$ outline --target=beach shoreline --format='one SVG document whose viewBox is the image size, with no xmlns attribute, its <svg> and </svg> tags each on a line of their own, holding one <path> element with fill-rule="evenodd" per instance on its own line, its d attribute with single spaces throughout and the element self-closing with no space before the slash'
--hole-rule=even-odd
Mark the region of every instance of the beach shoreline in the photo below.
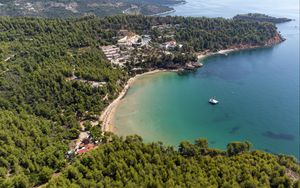
<svg viewBox="0 0 300 188">
<path fill-rule="evenodd" d="M 138 78 L 146 75 L 150 75 L 159 73 L 164 72 L 177 72 L 183 69 L 181 68 L 177 69 L 156 69 L 140 74 L 138 74 L 128 80 L 126 84 L 116 99 L 107 106 L 101 114 L 99 119 L 102 124 L 102 131 L 105 132 L 114 132 L 115 130 L 114 126 L 112 123 L 116 109 L 121 101 L 125 96 L 129 89 L 132 85 Z M 229 53 L 247 50 L 262 48 L 266 48 L 271 47 L 284 41 L 284 38 L 283 40 L 279 34 L 275 38 L 275 40 L 271 39 L 264 45 L 246 45 L 234 46 L 230 47 L 227 49 L 223 49 L 216 52 L 207 51 L 196 53 L 198 59 L 198 63 L 209 57 L 216 55 L 228 55 Z"/>
<path fill-rule="evenodd" d="M 229 53 L 241 51 L 245 50 L 249 50 L 263 48 L 268 48 L 278 44 L 286 40 L 281 36 L 281 34 L 277 32 L 275 36 L 271 38 L 263 44 L 261 45 L 241 45 L 234 45 L 225 49 L 220 50 L 216 52 L 212 52 L 208 50 L 201 52 L 196 53 L 197 55 L 198 61 L 204 60 L 205 58 L 216 55 L 228 55 Z"/>
<path fill-rule="evenodd" d="M 125 96 L 132 85 L 137 79 L 143 76 L 155 74 L 163 72 L 177 72 L 181 70 L 182 69 L 155 69 L 144 73 L 135 75 L 135 76 L 130 78 L 116 99 L 107 106 L 101 114 L 99 121 L 102 122 L 102 132 L 115 132 L 115 128 L 113 124 L 113 119 L 117 108 L 121 101 Z M 247 50 L 244 48 L 245 49 L 232 48 L 228 48 L 230 49 L 226 49 L 220 50 L 216 52 L 206 52 L 197 54 L 198 59 L 198 63 L 208 57 L 220 54 L 224 54 L 224 55 L 229 53 L 234 52 L 241 50 Z M 251 49 L 253 48 L 249 48 L 247 49 Z"/>
<path fill-rule="evenodd" d="M 132 85 L 138 78 L 143 76 L 155 74 L 163 72 L 176 72 L 179 70 L 156 69 L 140 74 L 138 74 L 128 80 L 126 84 L 122 90 L 119 94 L 117 98 L 107 106 L 101 114 L 100 118 L 99 119 L 101 123 L 102 121 L 102 132 L 114 132 L 115 129 L 113 124 L 112 123 L 115 112 L 118 106 L 121 101 L 125 96 Z"/>
<path fill-rule="evenodd" d="M 270 45 L 262 46 L 255 46 L 239 47 L 234 47 L 226 49 L 223 49 L 216 52 L 213 52 L 209 51 L 196 53 L 197 55 L 198 61 L 202 61 L 208 57 L 209 57 L 217 55 L 227 55 L 234 52 L 238 52 L 246 50 L 250 50 L 262 48 L 268 48 L 273 46 L 277 44 L 278 43 Z"/>
</svg>

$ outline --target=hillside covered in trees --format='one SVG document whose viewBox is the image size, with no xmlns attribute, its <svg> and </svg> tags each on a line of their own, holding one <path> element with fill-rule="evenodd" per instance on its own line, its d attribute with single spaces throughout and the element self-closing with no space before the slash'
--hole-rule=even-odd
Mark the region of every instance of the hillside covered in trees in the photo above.
<svg viewBox="0 0 300 188">
<path fill-rule="evenodd" d="M 243 20 L 254 21 L 265 22 L 278 23 L 282 23 L 292 21 L 291 19 L 287 18 L 278 18 L 270 16 L 264 14 L 256 13 L 249 13 L 247 14 L 240 14 L 233 17 L 233 19 L 238 20 Z"/>
<path fill-rule="evenodd" d="M 117 0 L 2 0 L 0 3 L 0 16 L 29 16 L 53 18 L 66 17 L 77 17 L 87 15 L 106 16 L 110 15 L 123 14 L 136 14 L 151 15 L 158 14 L 174 10 L 168 5 L 172 5 L 185 2 L 184 0 Z"/>
<path fill-rule="evenodd" d="M 255 151 L 249 152 L 249 143 L 232 143 L 227 146 L 228 152 L 208 148 L 208 142 L 204 139 L 200 139 L 196 140 L 194 145 L 188 142 L 181 142 L 177 151 L 172 147 L 165 146 L 161 143 L 144 144 L 139 136 L 129 136 L 124 140 L 115 137 L 109 144 L 104 145 L 92 152 L 81 156 L 70 166 L 66 168 L 58 178 L 53 178 L 46 187 L 246 187 L 298 187 L 300 184 L 294 182 L 287 176 L 287 172 L 291 169 L 299 174 L 300 168 L 291 157 L 277 156 L 260 151 Z"/>
<path fill-rule="evenodd" d="M 220 18 L 149 17 L 139 16 L 117 16 L 101 18 L 91 16 L 87 17 L 68 19 L 18 18 L 0 17 L 0 163 L 0 187 L 31 187 L 43 184 L 49 181 L 54 173 L 62 181 L 51 180 L 50 186 L 66 187 L 77 186 L 113 185 L 122 187 L 126 182 L 131 185 L 155 187 L 161 185 L 191 186 L 203 179 L 203 186 L 210 184 L 218 185 L 235 184 L 268 185 L 290 187 L 293 181 L 285 175 L 290 171 L 299 175 L 299 166 L 292 158 L 280 157 L 262 152 L 248 152 L 249 146 L 244 144 L 230 145 L 227 153 L 200 147 L 186 143 L 181 144 L 178 152 L 161 144 L 143 144 L 138 137 L 130 137 L 123 141 L 114 136 L 102 138 L 98 148 L 93 151 L 68 161 L 64 155 L 69 149 L 70 142 L 78 137 L 80 129 L 80 122 L 98 120 L 101 111 L 115 98 L 132 73 L 131 68 L 136 64 L 128 62 L 128 66 L 121 67 L 110 63 L 99 46 L 116 45 L 118 40 L 118 32 L 125 29 L 140 35 L 150 35 L 152 39 L 149 50 L 146 46 L 141 49 L 149 53 L 138 66 L 153 68 L 163 68 L 169 59 L 181 64 L 196 52 L 208 50 L 214 51 L 237 45 L 264 45 L 278 35 L 274 24 L 228 20 Z M 173 58 L 162 54 L 162 50 L 158 50 L 160 44 L 170 40 L 169 36 L 182 44 L 181 48 L 172 48 Z M 143 173 L 150 174 L 148 178 L 141 181 Z M 242 170 L 238 166 L 249 166 L 250 170 Z M 223 170 L 233 167 L 232 173 Z M 96 136 L 101 137 L 101 133 L 95 131 Z M 241 173 L 239 176 L 233 172 Z M 216 167 L 211 167 L 210 163 Z"/>
</svg>

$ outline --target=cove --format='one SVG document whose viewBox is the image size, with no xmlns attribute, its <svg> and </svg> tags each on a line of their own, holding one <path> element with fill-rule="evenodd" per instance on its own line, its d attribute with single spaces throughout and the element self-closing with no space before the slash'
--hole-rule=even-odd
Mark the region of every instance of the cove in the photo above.
<svg viewBox="0 0 300 188">
<path fill-rule="evenodd" d="M 204 60 L 204 67 L 192 73 L 182 75 L 167 72 L 144 76 L 137 79 L 117 108 L 114 118 L 114 124 L 117 134 L 122 135 L 137 134 L 142 136 L 146 142 L 160 141 L 176 146 L 183 140 L 191 141 L 200 137 L 208 138 L 211 147 L 225 149 L 228 142 L 248 140 L 254 144 L 255 148 L 275 153 L 291 154 L 299 158 L 299 22 L 296 21 L 278 25 L 279 30 L 287 40 L 279 45 L 269 48 L 249 50 L 230 53 L 228 56 L 222 55 L 213 56 Z M 220 104 L 213 106 L 208 104 L 208 99 L 212 96 L 216 96 Z M 298 14 L 289 10 L 286 16 L 297 19 Z M 210 11 L 208 16 L 215 16 L 223 13 Z M 184 11 L 184 7 L 189 6 L 187 2 L 182 9 L 176 7 L 177 12 Z M 225 17 L 233 14 L 225 12 Z M 190 10 L 189 14 L 194 15 Z M 219 5 L 216 2 L 215 7 Z"/>
</svg>

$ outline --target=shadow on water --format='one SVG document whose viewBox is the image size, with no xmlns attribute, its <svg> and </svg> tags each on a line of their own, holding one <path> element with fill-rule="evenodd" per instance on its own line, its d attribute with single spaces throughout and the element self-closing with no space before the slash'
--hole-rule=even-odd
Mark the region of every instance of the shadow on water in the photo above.
<svg viewBox="0 0 300 188">
<path fill-rule="evenodd" d="M 195 76 L 197 75 L 197 70 L 199 69 L 194 69 L 196 70 L 185 70 L 179 71 L 178 70 L 177 75 L 183 77 L 192 76 L 190 75 Z"/>
<path fill-rule="evenodd" d="M 229 134 L 234 134 L 240 130 L 242 128 L 238 126 L 234 126 L 236 127 L 232 127 L 229 132 Z"/>
<path fill-rule="evenodd" d="M 282 133 L 274 133 L 270 131 L 265 131 L 267 132 L 262 133 L 263 136 L 271 139 L 282 140 L 287 140 L 292 141 L 294 140 L 294 136 L 290 134 Z"/>
<path fill-rule="evenodd" d="M 209 143 L 213 145 L 216 144 L 216 141 L 210 141 Z"/>
<path fill-rule="evenodd" d="M 229 113 L 225 112 L 223 115 L 212 119 L 213 124 L 214 123 L 217 123 L 226 121 L 230 120 L 230 116 Z"/>
</svg>

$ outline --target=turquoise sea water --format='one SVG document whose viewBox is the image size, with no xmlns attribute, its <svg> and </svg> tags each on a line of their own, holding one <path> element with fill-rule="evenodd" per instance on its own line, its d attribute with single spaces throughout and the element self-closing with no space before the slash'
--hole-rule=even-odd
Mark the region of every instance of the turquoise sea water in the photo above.
<svg viewBox="0 0 300 188">
<path fill-rule="evenodd" d="M 163 73 L 145 76 L 137 80 L 117 109 L 114 121 L 117 133 L 121 135 L 138 134 L 142 136 L 145 141 L 162 141 L 168 144 L 176 145 L 183 140 L 193 141 L 195 138 L 204 137 L 209 139 L 211 147 L 225 149 L 228 142 L 241 140 L 249 140 L 254 144 L 255 148 L 276 153 L 292 154 L 299 158 L 299 7 L 299 2 L 294 0 L 287 1 L 267 0 L 247 0 L 242 3 L 238 0 L 212 0 L 208 2 L 199 0 L 189 0 L 187 4 L 175 6 L 176 12 L 171 15 L 221 17 L 232 17 L 238 13 L 257 12 L 269 14 L 275 16 L 282 16 L 297 19 L 292 22 L 277 25 L 279 30 L 287 40 L 280 44 L 270 48 L 250 50 L 231 53 L 227 56 L 221 55 L 208 58 L 204 61 L 205 66 L 193 73 L 182 75 L 175 73 Z M 212 96 L 216 96 L 220 101 L 219 105 L 213 106 L 208 104 L 208 99 Z"/>
</svg>

